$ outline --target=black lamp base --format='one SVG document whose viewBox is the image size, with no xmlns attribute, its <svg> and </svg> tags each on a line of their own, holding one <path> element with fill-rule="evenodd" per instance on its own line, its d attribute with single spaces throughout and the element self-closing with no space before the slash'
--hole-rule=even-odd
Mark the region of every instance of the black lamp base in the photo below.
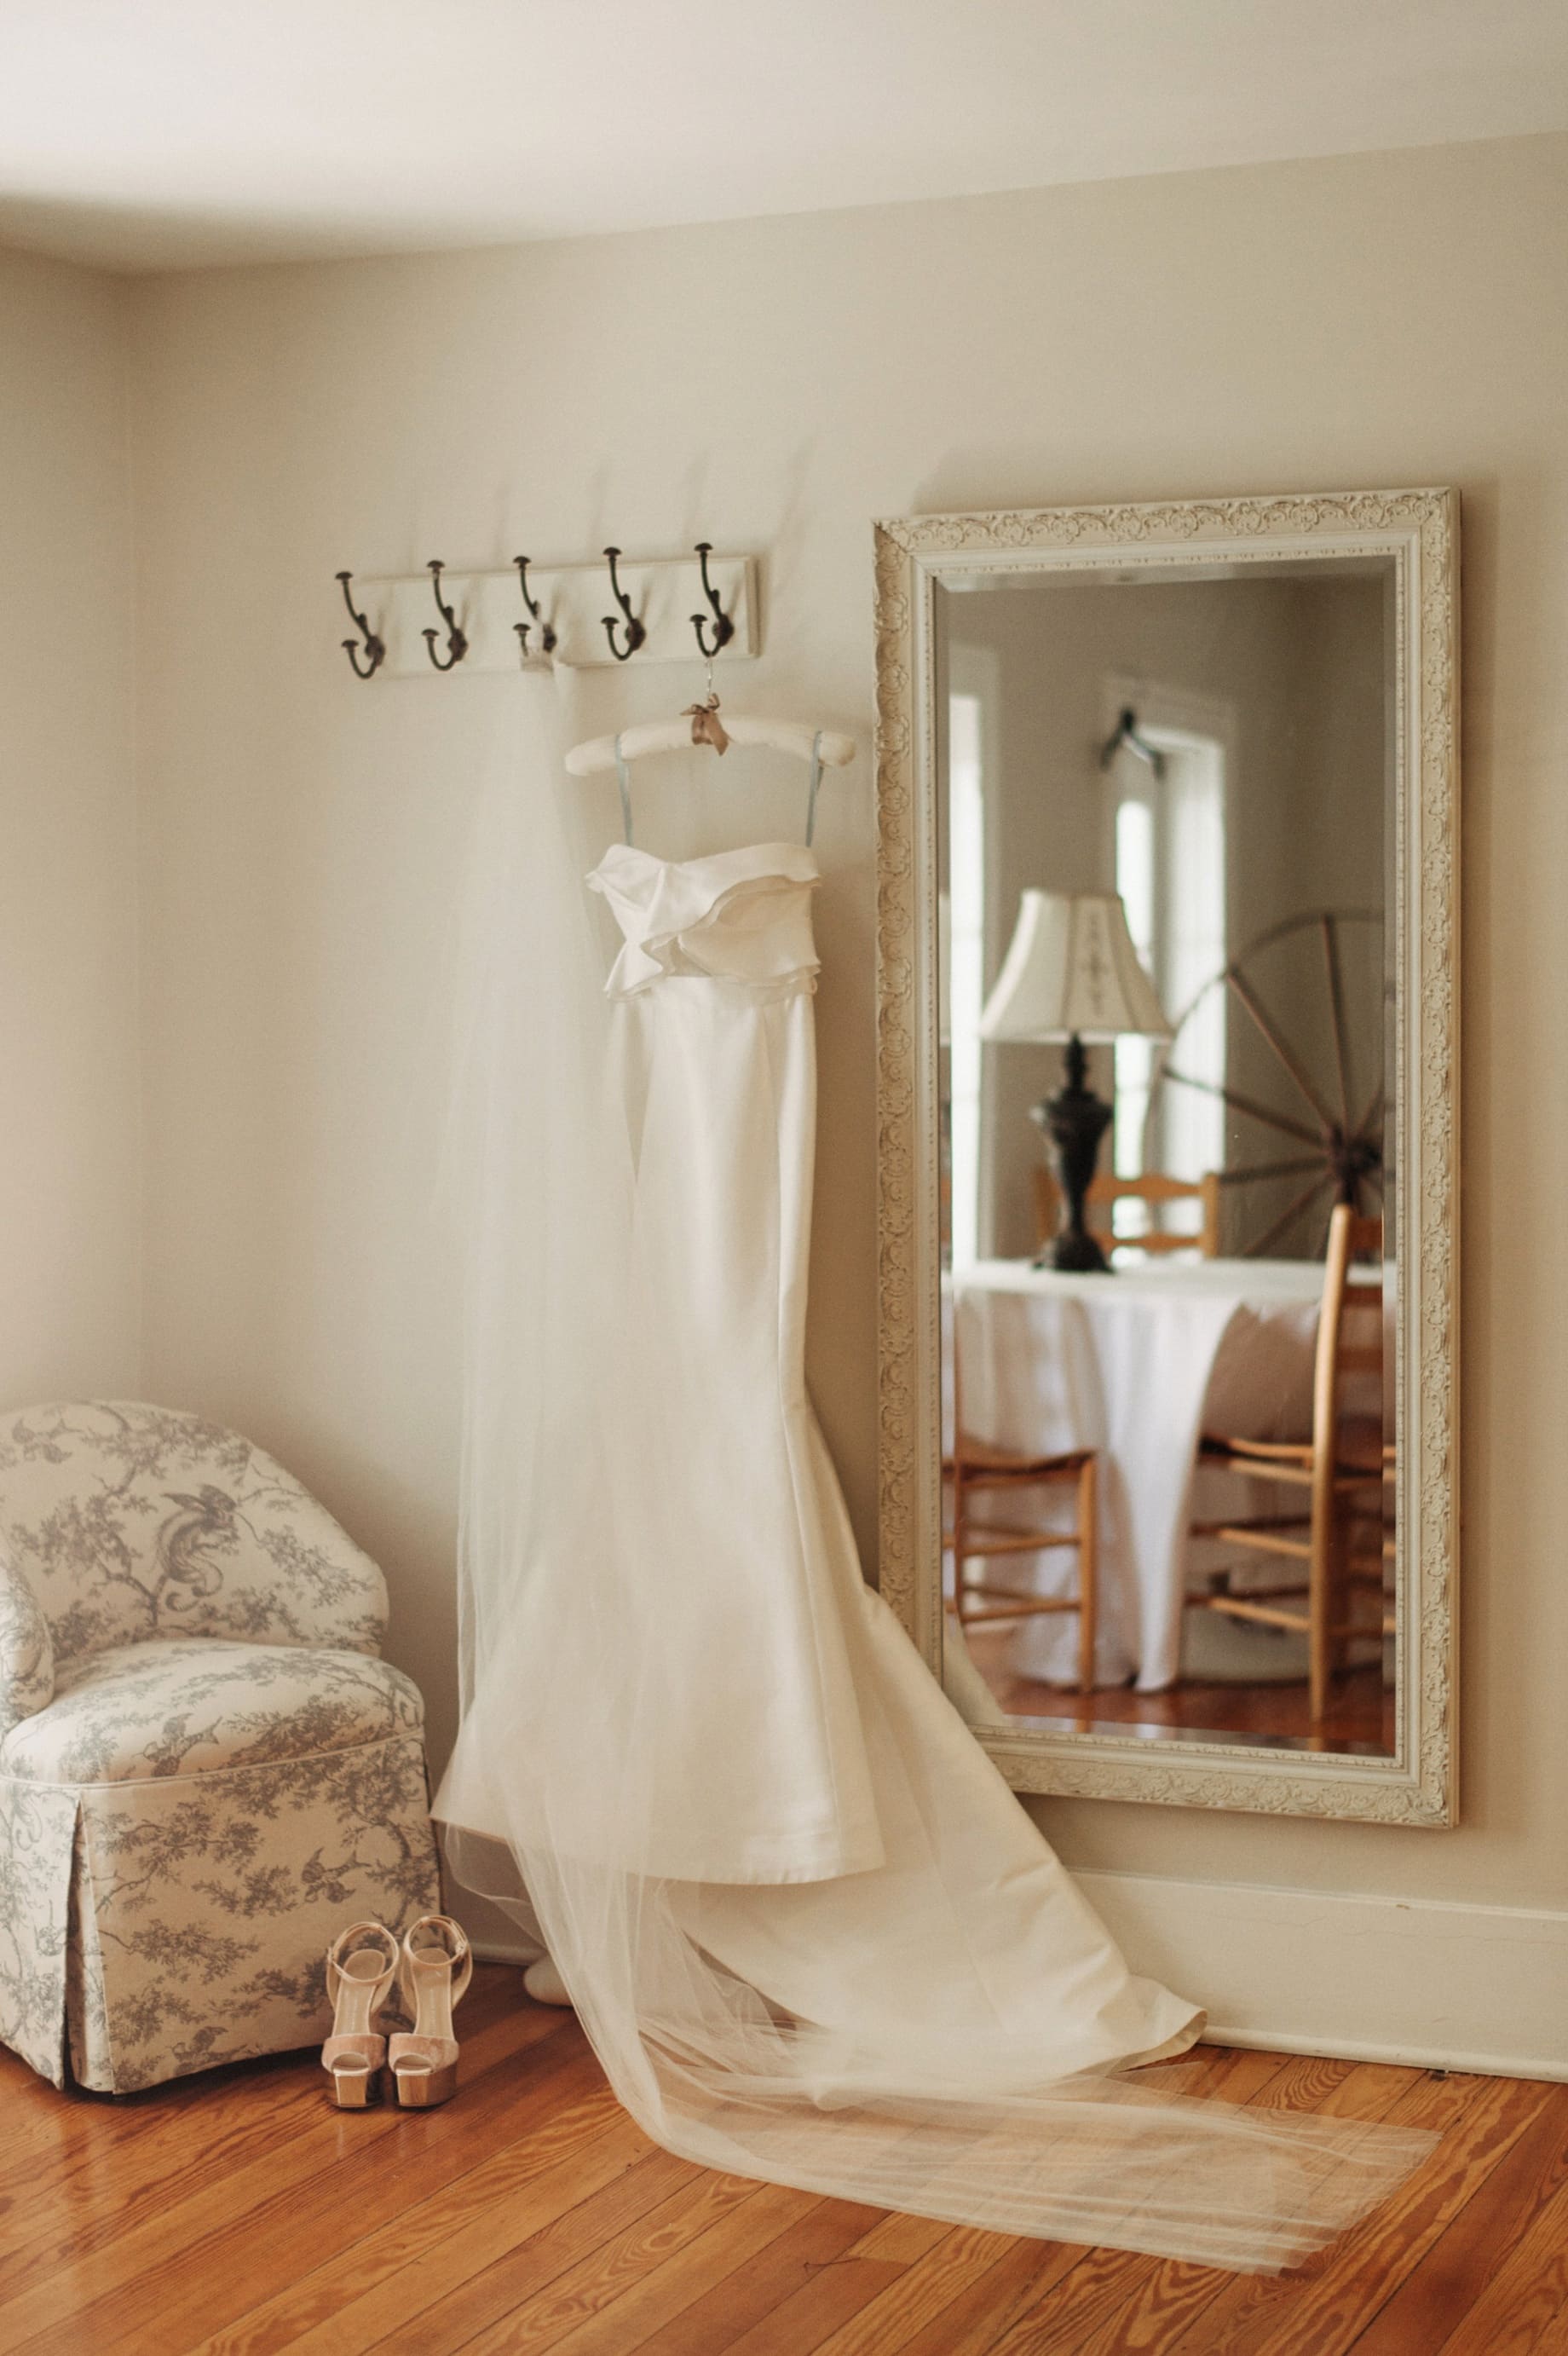
<svg viewBox="0 0 1568 2356">
<path fill-rule="evenodd" d="M 1078 1237 L 1060 1232 L 1037 1256 L 1033 1263 L 1035 1267 L 1047 1267 L 1061 1272 L 1082 1273 L 1112 1273 L 1112 1269 L 1099 1242 L 1091 1233 Z"/>
<path fill-rule="evenodd" d="M 1085 1197 L 1094 1174 L 1102 1138 L 1113 1117 L 1113 1108 L 1085 1086 L 1086 1056 L 1081 1038 L 1074 1033 L 1065 1046 L 1062 1087 L 1030 1112 L 1050 1143 L 1054 1172 L 1061 1199 L 1061 1221 L 1058 1233 L 1034 1262 L 1065 1272 L 1109 1273 L 1109 1265 L 1102 1247 L 1084 1224 Z"/>
</svg>

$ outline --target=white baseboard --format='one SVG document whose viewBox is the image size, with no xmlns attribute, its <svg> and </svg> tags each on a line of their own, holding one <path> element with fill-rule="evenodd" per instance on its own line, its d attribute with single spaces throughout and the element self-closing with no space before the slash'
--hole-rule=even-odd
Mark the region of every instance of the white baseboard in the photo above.
<svg viewBox="0 0 1568 2356">
<path fill-rule="evenodd" d="M 1137 1971 L 1161 1979 L 1209 2010 L 1211 2042 L 1540 2079 L 1568 2080 L 1568 1912 L 1387 1898 L 1088 1871 L 1075 1877 Z"/>
<path fill-rule="evenodd" d="M 1209 2041 L 1292 2052 L 1551 2080 L 1568 2080 L 1568 1912 L 1396 1899 L 1089 1871 L 1075 1877 L 1136 1970 L 1159 1979 L 1209 2010 Z M 532 1959 L 521 1947 L 479 1937 L 475 1951 L 487 1959 L 519 1965 Z"/>
<path fill-rule="evenodd" d="M 478 1961 L 496 1963 L 521 1969 L 538 1958 L 536 1951 L 506 1941 L 491 1939 L 480 1934 L 473 1938 L 471 1944 L 475 1956 Z"/>
</svg>

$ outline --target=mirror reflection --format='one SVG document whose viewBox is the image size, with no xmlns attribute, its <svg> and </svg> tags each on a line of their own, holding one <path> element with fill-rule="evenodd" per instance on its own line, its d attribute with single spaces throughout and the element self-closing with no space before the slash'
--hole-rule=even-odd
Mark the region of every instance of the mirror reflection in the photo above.
<svg viewBox="0 0 1568 2356">
<path fill-rule="evenodd" d="M 1393 816 L 1395 620 L 1392 562 L 1320 558 L 1283 565 L 1019 573 L 938 591 L 944 1575 L 947 1683 L 974 1719 L 1390 1755 L 1397 1657 L 1392 1330 L 1397 1255 L 1391 1217 L 1392 980 L 1384 948 Z"/>
</svg>

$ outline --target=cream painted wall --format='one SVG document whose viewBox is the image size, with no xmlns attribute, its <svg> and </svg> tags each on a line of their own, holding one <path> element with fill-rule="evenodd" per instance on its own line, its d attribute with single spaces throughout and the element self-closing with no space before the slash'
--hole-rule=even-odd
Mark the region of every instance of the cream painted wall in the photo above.
<svg viewBox="0 0 1568 2356">
<path fill-rule="evenodd" d="M 155 1392 L 234 1419 L 295 1463 L 389 1568 L 398 1655 L 423 1677 L 443 1740 L 452 1722 L 453 1266 L 429 1209 L 443 1090 L 443 1006 L 456 881 L 478 775 L 518 691 L 504 679 L 356 685 L 341 656 L 333 571 L 473 562 L 715 541 L 767 554 L 767 654 L 733 697 L 870 731 L 869 519 L 912 509 L 1400 483 L 1457 483 L 1466 500 L 1465 1826 L 1451 1836 L 1076 1803 L 1041 1809 L 1070 1861 L 1171 1876 L 1552 1907 L 1566 1903 L 1568 1527 L 1568 1232 L 1560 1215 L 1568 1123 L 1558 1067 L 1568 999 L 1562 683 L 1568 599 L 1568 141 L 1539 140 L 1259 168 L 474 254 L 167 278 L 137 290 L 141 775 L 147 938 L 150 1376 Z M 822 1132 L 812 1376 L 865 1538 L 873 1502 L 872 850 L 869 762 L 829 788 L 822 822 Z M 633 713 L 685 701 L 695 672 L 600 683 L 596 711 Z M 795 794 L 760 794 L 738 830 L 794 825 Z M 648 837 L 679 845 L 674 797 L 648 805 Z"/>
<path fill-rule="evenodd" d="M 85 1391 L 134 1391 L 140 1381 L 140 1120 L 134 779 L 131 728 L 130 516 L 126 464 L 127 289 L 71 267 L 0 252 L 0 1095 L 5 1141 L 0 1154 L 0 1408 Z"/>
</svg>

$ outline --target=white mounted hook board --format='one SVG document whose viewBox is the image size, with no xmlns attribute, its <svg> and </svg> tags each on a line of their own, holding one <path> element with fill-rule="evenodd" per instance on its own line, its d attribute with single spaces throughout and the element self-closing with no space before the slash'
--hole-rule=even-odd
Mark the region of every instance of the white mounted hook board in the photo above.
<svg viewBox="0 0 1568 2356">
<path fill-rule="evenodd" d="M 530 614 L 516 562 L 507 570 L 466 571 L 443 566 L 411 576 L 340 576 L 357 637 L 343 641 L 358 677 L 432 677 L 444 671 L 496 672 L 563 665 L 578 668 L 734 660 L 761 651 L 754 559 L 707 555 L 705 590 L 701 555 L 646 560 L 621 559 L 617 551 L 615 596 L 607 559 L 565 565 L 527 563 L 526 585 L 538 615 Z M 627 617 L 641 625 L 642 636 L 629 655 L 616 655 L 636 635 Z M 722 615 L 732 632 L 711 654 Z M 518 624 L 528 624 L 527 655 L 520 654 Z M 453 626 L 465 648 L 453 661 Z M 553 633 L 554 647 L 546 652 L 546 632 Z M 704 620 L 700 641 L 693 616 Z"/>
</svg>

